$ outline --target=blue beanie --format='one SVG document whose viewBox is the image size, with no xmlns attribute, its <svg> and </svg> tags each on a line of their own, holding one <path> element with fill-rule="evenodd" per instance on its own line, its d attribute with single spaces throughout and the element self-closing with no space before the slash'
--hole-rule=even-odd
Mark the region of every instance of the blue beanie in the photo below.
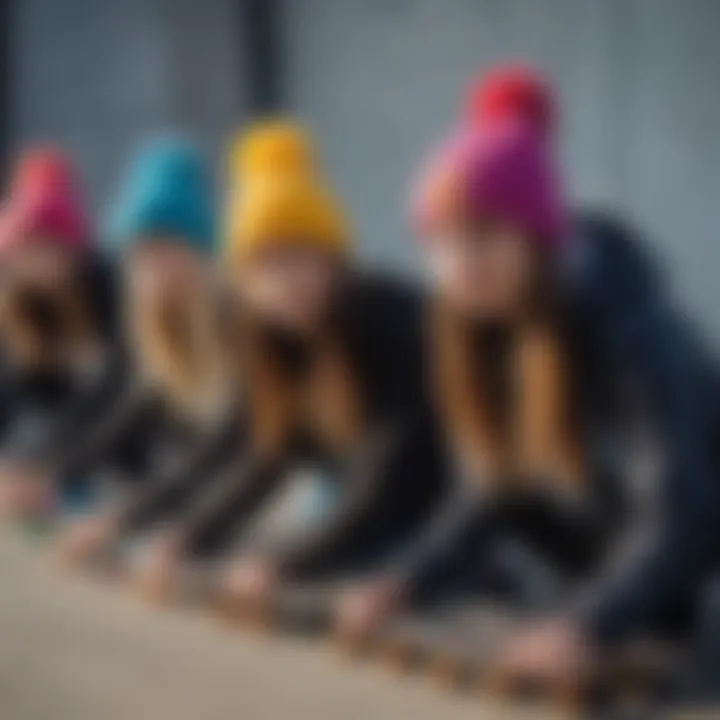
<svg viewBox="0 0 720 720">
<path fill-rule="evenodd" d="M 214 222 L 210 183 L 201 158 L 195 147 L 179 139 L 163 138 L 149 144 L 138 153 L 123 181 L 120 192 L 107 217 L 105 234 L 109 244 L 115 248 L 122 248 L 144 238 L 162 237 L 185 243 L 198 252 L 212 253 L 214 249 Z"/>
</svg>

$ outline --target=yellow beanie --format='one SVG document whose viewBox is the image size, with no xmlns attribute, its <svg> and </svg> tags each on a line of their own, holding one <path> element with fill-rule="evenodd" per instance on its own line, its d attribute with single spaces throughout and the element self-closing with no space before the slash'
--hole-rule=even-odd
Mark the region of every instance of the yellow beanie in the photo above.
<svg viewBox="0 0 720 720">
<path fill-rule="evenodd" d="M 350 229 L 344 212 L 319 175 L 315 154 L 308 133 L 299 126 L 280 120 L 257 124 L 246 132 L 234 146 L 231 159 L 231 188 L 228 211 L 228 253 L 234 259 L 245 259 L 254 252 L 270 243 L 285 242 L 317 248 L 344 255 L 350 246 Z"/>
<path fill-rule="evenodd" d="M 230 183 L 237 185 L 265 175 L 291 172 L 309 174 L 315 172 L 316 154 L 312 141 L 306 129 L 299 124 L 282 120 L 268 120 L 254 124 L 236 138 L 231 149 L 230 168 Z"/>
</svg>

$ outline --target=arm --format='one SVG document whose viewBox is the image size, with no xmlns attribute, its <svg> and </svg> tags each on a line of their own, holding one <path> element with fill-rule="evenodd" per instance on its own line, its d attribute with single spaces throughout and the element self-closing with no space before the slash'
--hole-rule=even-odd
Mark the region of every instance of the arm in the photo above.
<svg viewBox="0 0 720 720">
<path fill-rule="evenodd" d="M 149 523 L 161 515 L 175 511 L 204 484 L 220 470 L 225 463 L 232 459 L 242 442 L 241 429 L 239 419 L 235 413 L 231 413 L 210 432 L 202 435 L 194 446 L 188 449 L 183 461 L 177 465 L 179 469 L 152 477 L 142 484 L 140 491 L 119 511 L 119 524 L 122 531 L 131 531 Z"/>
<path fill-rule="evenodd" d="M 149 427 L 158 422 L 162 409 L 158 399 L 144 387 L 133 387 L 128 389 L 107 408 L 102 417 L 80 437 L 74 438 L 64 449 L 62 455 L 54 458 L 55 462 L 47 468 L 55 477 L 62 478 L 77 477 L 84 474 L 113 452 L 117 445 L 122 442 L 132 433 L 146 433 Z"/>
<path fill-rule="evenodd" d="M 7 449 L 3 446 L 7 443 L 9 431 L 14 421 L 21 410 L 21 398 L 18 392 L 17 384 L 14 380 L 13 375 L 4 364 L 0 364 L 0 450 L 4 451 Z"/>
<path fill-rule="evenodd" d="M 126 359 L 121 351 L 114 351 L 108 360 L 106 366 L 97 378 L 87 380 L 86 385 L 74 388 L 69 397 L 58 410 L 42 434 L 26 452 L 33 462 L 49 468 L 62 464 L 63 459 L 93 423 L 117 403 L 127 384 L 129 374 Z"/>
<path fill-rule="evenodd" d="M 311 530 L 305 537 L 293 543 L 291 548 L 277 554 L 273 560 L 281 575 L 288 578 L 321 572 L 326 568 L 333 566 L 375 518 L 382 515 L 385 496 L 391 484 L 397 481 L 392 472 L 397 466 L 396 458 L 401 432 L 396 426 L 375 433 L 364 441 L 352 453 L 345 469 L 347 488 L 339 507 L 335 508 L 330 517 Z"/>
<path fill-rule="evenodd" d="M 492 507 L 468 473 L 454 473 L 453 481 L 443 499 L 419 534 L 393 559 L 387 569 L 389 575 L 399 580 L 404 592 L 411 597 L 423 597 L 439 582 L 472 553 L 481 554 L 488 538 L 494 528 Z"/>
<path fill-rule="evenodd" d="M 640 551 L 628 556 L 629 562 L 619 576 L 608 576 L 584 618 L 588 631 L 600 642 L 611 642 L 653 625 L 671 607 L 700 584 L 716 559 L 720 546 L 720 482 L 716 460 L 712 455 L 710 412 L 715 399 L 712 395 L 710 379 L 698 364 L 692 341 L 669 311 L 657 302 L 649 303 L 647 298 L 635 298 L 636 302 L 628 305 L 624 317 L 613 322 L 614 331 L 607 334 L 617 353 L 644 383 L 652 402 L 652 410 L 659 424 L 666 456 L 659 516 L 655 525 L 648 533 Z"/>
<path fill-rule="evenodd" d="M 233 462 L 211 484 L 204 495 L 188 511 L 175 527 L 183 545 L 189 553 L 196 554 L 212 553 L 221 546 L 234 531 L 276 490 L 283 478 L 284 461 L 279 458 L 258 457 L 251 452 L 241 451 Z"/>
<path fill-rule="evenodd" d="M 351 455 L 346 472 L 347 489 L 338 507 L 302 539 L 276 558 L 279 571 L 287 578 L 326 572 L 342 563 L 344 558 L 367 542 L 369 533 L 395 522 L 413 493 L 424 493 L 423 484 L 440 481 L 434 474 L 440 471 L 427 447 L 431 440 L 412 423 L 398 424 L 379 428 L 362 442 Z"/>
<path fill-rule="evenodd" d="M 69 394 L 71 388 L 67 378 L 55 373 L 38 371 L 33 373 L 4 366 L 0 372 L 0 395 L 3 405 L 1 434 L 2 452 L 18 463 L 29 462 L 31 458 L 30 452 L 37 444 L 37 437 L 43 435 L 43 429 L 51 420 L 59 403 Z M 29 433 L 25 431 L 28 426 L 27 420 L 33 429 Z"/>
</svg>

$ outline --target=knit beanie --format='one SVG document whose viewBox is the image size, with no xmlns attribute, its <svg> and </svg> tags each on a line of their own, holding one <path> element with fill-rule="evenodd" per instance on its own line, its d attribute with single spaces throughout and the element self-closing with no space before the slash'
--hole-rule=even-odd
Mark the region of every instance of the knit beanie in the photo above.
<svg viewBox="0 0 720 720">
<path fill-rule="evenodd" d="M 91 237 L 88 219 L 73 166 L 70 160 L 59 151 L 52 148 L 35 148 L 27 152 L 20 158 L 12 177 L 9 195 L 0 211 L 0 250 L 39 239 L 73 248 L 83 248 L 89 245 Z"/>
<path fill-rule="evenodd" d="M 264 175 L 295 173 L 308 175 L 317 172 L 317 151 L 306 128 L 297 123 L 280 119 L 274 119 L 256 123 L 236 137 L 231 148 L 230 157 L 230 168 L 231 182 L 239 186 L 250 179 L 256 179 Z"/>
<path fill-rule="evenodd" d="M 439 224 L 455 220 L 478 222 L 488 218 L 510 221 L 519 224 L 543 249 L 553 249 L 564 239 L 565 213 L 555 166 L 545 142 L 525 123 L 512 121 L 492 126 L 462 130 L 448 139 L 434 156 L 421 176 L 413 198 L 413 221 L 420 233 L 426 234 Z"/>
<path fill-rule="evenodd" d="M 230 189 L 227 216 L 227 237 L 228 253 L 233 260 L 244 259 L 266 246 L 284 243 L 320 249 L 341 255 L 349 251 L 350 233 L 345 213 L 321 177 L 312 143 L 307 132 L 299 126 L 283 121 L 259 122 L 245 132 L 235 144 L 232 152 Z"/>
<path fill-rule="evenodd" d="M 106 223 L 106 240 L 116 248 L 122 248 L 135 243 L 159 238 L 186 244 L 197 252 L 212 253 L 214 249 L 214 231 L 212 197 L 209 178 L 200 155 L 194 146 L 178 138 L 161 138 L 150 142 L 139 151 L 124 177 L 115 203 L 110 207 Z"/>
<path fill-rule="evenodd" d="M 554 136 L 558 119 L 558 114 L 556 93 L 551 83 L 532 67 L 519 64 L 507 64 L 497 66 L 473 80 L 467 90 L 464 103 L 464 119 L 471 125 L 493 125 L 510 120 L 524 121 L 545 138 Z"/>
</svg>

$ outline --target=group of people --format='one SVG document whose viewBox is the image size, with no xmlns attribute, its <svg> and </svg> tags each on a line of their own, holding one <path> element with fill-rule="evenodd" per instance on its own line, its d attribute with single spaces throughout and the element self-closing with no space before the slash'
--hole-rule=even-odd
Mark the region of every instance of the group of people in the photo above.
<svg viewBox="0 0 720 720">
<path fill-rule="evenodd" d="M 349 219 L 330 189 L 308 131 L 290 120 L 259 121 L 244 130 L 231 150 L 222 222 L 217 224 L 209 173 L 193 146 L 170 138 L 143 147 L 124 177 L 104 225 L 96 232 L 81 201 L 75 170 L 56 150 L 31 150 L 19 161 L 0 215 L 0 345 L 2 349 L 0 507 L 5 517 L 59 521 L 54 540 L 64 561 L 80 567 L 142 535 L 146 557 L 135 578 L 145 590 L 171 600 L 186 567 L 210 563 L 217 569 L 211 595 L 230 605 L 261 607 L 291 583 L 339 579 L 331 613 L 338 631 L 354 637 L 374 633 L 398 613 L 429 607 L 459 593 L 479 600 L 492 595 L 538 612 L 498 653 L 497 665 L 504 673 L 551 682 L 585 678 L 605 653 L 638 637 L 686 638 L 720 554 L 720 395 L 713 359 L 671 304 L 658 270 L 634 233 L 613 216 L 575 210 L 565 198 L 557 160 L 559 109 L 553 86 L 530 68 L 498 66 L 473 83 L 456 121 L 420 170 L 411 193 L 411 220 L 430 273 L 423 284 L 358 266 Z M 260 541 L 255 522 L 303 471 L 312 480 L 273 542 Z M 653 459 L 650 483 L 637 482 L 638 456 Z"/>
</svg>

